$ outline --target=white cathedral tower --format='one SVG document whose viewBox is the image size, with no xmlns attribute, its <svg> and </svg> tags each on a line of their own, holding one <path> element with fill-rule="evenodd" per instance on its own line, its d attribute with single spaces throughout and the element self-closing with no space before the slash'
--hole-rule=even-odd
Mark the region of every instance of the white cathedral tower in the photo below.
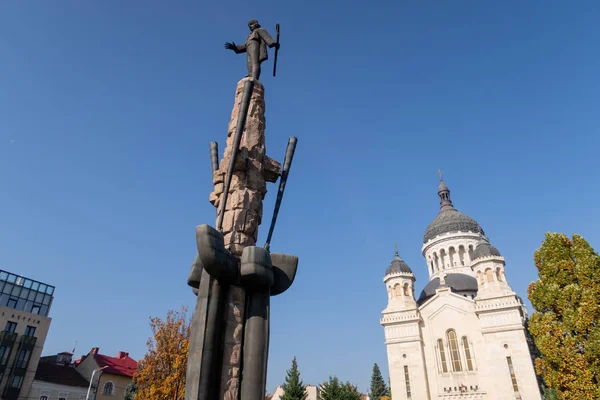
<svg viewBox="0 0 600 400">
<path fill-rule="evenodd" d="M 414 295 L 415 278 L 410 267 L 400 258 L 397 250 L 393 261 L 386 271 L 384 280 L 388 295 L 388 303 L 380 322 L 384 327 L 388 358 L 391 388 L 393 399 L 430 400 L 438 399 L 541 400 L 540 394 L 525 333 L 525 308 L 520 299 L 511 289 L 505 278 L 505 261 L 496 248 L 492 247 L 479 224 L 474 220 L 455 209 L 450 198 L 450 191 L 441 179 L 438 191 L 440 199 L 440 212 L 425 231 L 422 250 L 430 277 L 417 300 Z"/>
</svg>

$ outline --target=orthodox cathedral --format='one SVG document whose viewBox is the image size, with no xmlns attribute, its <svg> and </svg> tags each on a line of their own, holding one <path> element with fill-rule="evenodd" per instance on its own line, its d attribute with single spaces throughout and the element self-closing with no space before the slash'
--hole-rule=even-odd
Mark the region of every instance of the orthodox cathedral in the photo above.
<svg viewBox="0 0 600 400">
<path fill-rule="evenodd" d="M 422 249 L 430 279 L 417 299 L 414 294 L 415 277 L 411 269 L 399 256 L 398 252 L 385 274 L 384 281 L 388 295 L 388 302 L 380 321 L 384 328 L 388 359 L 392 399 L 431 400 L 435 399 L 542 400 L 525 334 L 526 309 L 521 300 L 511 289 L 505 277 L 505 261 L 498 250 L 491 245 L 480 225 L 473 219 L 455 209 L 450 198 L 450 190 L 440 178 L 438 193 L 440 200 L 440 212 L 425 230 Z"/>
</svg>

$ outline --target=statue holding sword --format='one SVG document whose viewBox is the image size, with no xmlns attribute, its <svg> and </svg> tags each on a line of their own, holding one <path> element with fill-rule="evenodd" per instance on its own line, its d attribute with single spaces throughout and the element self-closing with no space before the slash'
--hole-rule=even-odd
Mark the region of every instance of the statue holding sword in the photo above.
<svg viewBox="0 0 600 400">
<path fill-rule="evenodd" d="M 247 38 L 245 44 L 237 45 L 233 42 L 229 42 L 225 43 L 225 48 L 229 50 L 233 50 L 236 54 L 247 53 L 247 60 L 248 76 L 253 78 L 259 80 L 261 72 L 261 63 L 268 59 L 267 45 L 270 48 L 275 48 L 275 55 L 273 75 L 275 76 L 278 51 L 280 46 L 279 41 L 279 23 L 276 27 L 277 35 L 277 40 L 274 40 L 270 35 L 255 19 L 251 19 L 248 23 L 251 32 Z"/>
</svg>

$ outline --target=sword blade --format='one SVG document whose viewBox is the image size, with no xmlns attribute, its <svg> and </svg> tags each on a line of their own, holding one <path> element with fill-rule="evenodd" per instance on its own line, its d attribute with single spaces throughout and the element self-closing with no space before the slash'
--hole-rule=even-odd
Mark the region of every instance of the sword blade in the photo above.
<svg viewBox="0 0 600 400">
<path fill-rule="evenodd" d="M 274 62 L 273 71 L 273 75 L 275 78 L 276 74 L 277 60 L 278 56 L 278 52 L 279 48 L 277 47 L 275 51 Z M 276 24 L 276 43 L 279 44 L 280 34 L 280 25 L 278 24 Z"/>
</svg>

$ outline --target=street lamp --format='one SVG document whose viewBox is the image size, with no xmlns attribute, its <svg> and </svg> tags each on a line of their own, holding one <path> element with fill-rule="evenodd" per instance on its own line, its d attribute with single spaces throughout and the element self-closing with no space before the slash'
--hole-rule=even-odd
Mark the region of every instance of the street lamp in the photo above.
<svg viewBox="0 0 600 400">
<path fill-rule="evenodd" d="M 90 382 L 87 393 L 86 398 L 86 400 L 92 400 L 90 396 L 92 387 L 93 380 L 96 373 L 97 372 L 101 371 L 106 368 L 108 367 L 108 365 L 97 369 L 94 369 L 91 377 Z M 95 400 L 95 395 L 94 398 Z"/>
</svg>

